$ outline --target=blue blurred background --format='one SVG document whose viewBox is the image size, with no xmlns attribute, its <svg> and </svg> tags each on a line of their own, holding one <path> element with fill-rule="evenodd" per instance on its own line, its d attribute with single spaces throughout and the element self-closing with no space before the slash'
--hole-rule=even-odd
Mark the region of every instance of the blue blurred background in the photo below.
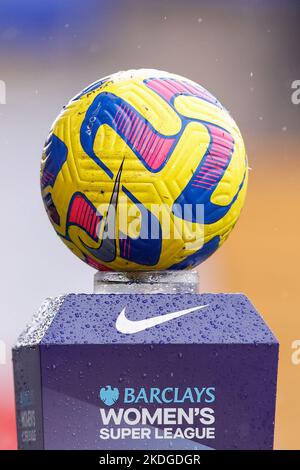
<svg viewBox="0 0 300 470">
<path fill-rule="evenodd" d="M 237 228 L 222 248 L 200 268 L 201 291 L 245 291 L 255 303 L 281 342 L 281 352 L 275 445 L 279 448 L 299 448 L 300 405 L 297 391 L 300 387 L 299 367 L 291 362 L 291 343 L 300 337 L 299 294 L 299 234 L 300 168 L 299 164 L 300 106 L 292 103 L 292 82 L 300 79 L 299 45 L 300 41 L 300 2 L 290 0 L 209 0 L 109 0 L 0 0 L 0 79 L 6 86 L 6 104 L 0 104 L 1 209 L 1 300 L 0 345 L 4 352 L 0 357 L 0 448 L 16 448 L 10 349 L 20 331 L 45 297 L 66 292 L 91 291 L 93 270 L 77 259 L 60 242 L 52 229 L 44 212 L 39 189 L 39 163 L 43 144 L 52 122 L 64 104 L 85 86 L 101 77 L 122 69 L 146 67 L 165 70 L 186 76 L 200 83 L 218 97 L 237 121 L 244 137 L 251 167 L 249 191 L 245 209 Z"/>
</svg>

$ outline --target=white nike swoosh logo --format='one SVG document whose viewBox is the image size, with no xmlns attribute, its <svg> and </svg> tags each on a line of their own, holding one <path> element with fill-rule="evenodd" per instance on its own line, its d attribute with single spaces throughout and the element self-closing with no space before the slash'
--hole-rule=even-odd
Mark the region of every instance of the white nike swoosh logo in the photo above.
<svg viewBox="0 0 300 470">
<path fill-rule="evenodd" d="M 106 262 L 111 262 L 115 260 L 116 254 L 116 215 L 119 193 L 121 176 L 124 159 L 123 159 L 117 175 L 115 181 L 113 190 L 107 212 L 105 219 L 105 224 L 102 237 L 102 241 L 101 246 L 95 249 L 86 245 L 80 237 L 81 242 L 90 253 L 95 256 L 98 260 Z"/>
<path fill-rule="evenodd" d="M 134 321 L 128 319 L 125 315 L 126 307 L 121 311 L 117 319 L 115 324 L 116 328 L 120 333 L 127 334 L 131 334 L 139 332 L 152 327 L 180 317 L 192 312 L 202 309 L 209 306 L 208 304 L 206 305 L 198 306 L 183 310 L 169 313 L 145 319 Z"/>
</svg>

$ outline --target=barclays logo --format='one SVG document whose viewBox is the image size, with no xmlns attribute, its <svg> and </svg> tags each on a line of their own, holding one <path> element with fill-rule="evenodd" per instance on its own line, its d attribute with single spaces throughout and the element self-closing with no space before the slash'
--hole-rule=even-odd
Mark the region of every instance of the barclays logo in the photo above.
<svg viewBox="0 0 300 470">
<path fill-rule="evenodd" d="M 120 395 L 119 390 L 118 388 L 114 388 L 110 385 L 107 385 L 107 386 L 100 388 L 99 397 L 100 399 L 105 405 L 110 406 L 114 405 L 118 400 Z"/>
</svg>

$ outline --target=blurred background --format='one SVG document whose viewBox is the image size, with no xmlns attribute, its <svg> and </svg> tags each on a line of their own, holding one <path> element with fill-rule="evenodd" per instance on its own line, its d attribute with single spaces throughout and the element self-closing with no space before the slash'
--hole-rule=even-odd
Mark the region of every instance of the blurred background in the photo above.
<svg viewBox="0 0 300 470">
<path fill-rule="evenodd" d="M 58 239 L 50 225 L 42 204 L 39 187 L 39 163 L 43 144 L 52 122 L 64 104 L 83 87 L 101 77 L 122 69 L 146 67 L 162 69 L 189 77 L 207 88 L 220 99 L 237 121 L 244 137 L 251 169 L 248 195 L 245 208 L 237 227 L 222 248 L 200 268 L 201 291 L 245 292 L 266 320 L 281 343 L 276 422 L 275 447 L 279 449 L 300 449 L 300 354 L 292 347 L 300 343 L 300 256 L 299 252 L 300 154 L 300 105 L 292 102 L 293 82 L 300 79 L 300 5 L 299 1 L 255 0 L 229 0 L 225 1 L 175 0 L 59 0 L 0 0 L 0 89 L 1 227 L 0 236 L 1 254 L 0 383 L 0 449 L 16 449 L 13 384 L 10 350 L 18 335 L 45 297 L 67 292 L 87 292 L 92 290 L 93 270 L 72 255 Z"/>
</svg>

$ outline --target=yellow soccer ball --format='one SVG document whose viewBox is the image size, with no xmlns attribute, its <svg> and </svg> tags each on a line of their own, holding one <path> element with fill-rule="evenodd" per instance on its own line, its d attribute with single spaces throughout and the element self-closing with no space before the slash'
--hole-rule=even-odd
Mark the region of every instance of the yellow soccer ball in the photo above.
<svg viewBox="0 0 300 470">
<path fill-rule="evenodd" d="M 55 231 L 68 247 L 81 259 L 98 270 L 126 271 L 180 269 L 191 268 L 204 261 L 224 242 L 238 219 L 245 198 L 248 173 L 247 160 L 242 136 L 234 120 L 216 98 L 200 85 L 180 76 L 157 70 L 141 69 L 117 73 L 95 82 L 72 99 L 54 122 L 44 148 L 41 167 L 41 186 L 44 205 Z"/>
</svg>

